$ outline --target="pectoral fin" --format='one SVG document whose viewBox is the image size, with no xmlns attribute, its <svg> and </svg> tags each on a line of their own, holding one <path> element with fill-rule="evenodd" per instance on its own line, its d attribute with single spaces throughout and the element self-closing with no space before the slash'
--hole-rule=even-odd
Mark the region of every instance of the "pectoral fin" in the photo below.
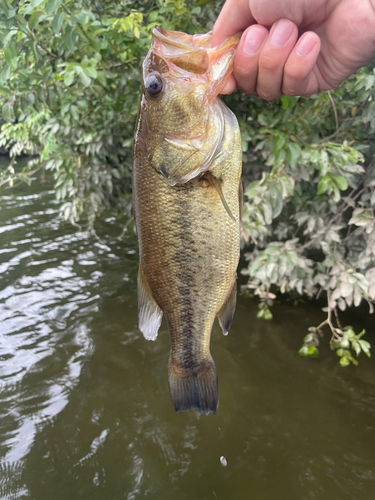
<svg viewBox="0 0 375 500">
<path fill-rule="evenodd" d="M 154 340 L 156 339 L 162 318 L 162 310 L 161 310 L 153 297 L 142 268 L 140 263 L 138 275 L 138 322 L 139 328 L 147 340 Z"/>
<path fill-rule="evenodd" d="M 232 289 L 228 298 L 222 307 L 220 311 L 217 316 L 218 316 L 219 323 L 225 336 L 228 334 L 232 321 L 234 314 L 236 305 L 237 291 L 237 284 L 235 279 Z"/>
<path fill-rule="evenodd" d="M 227 212 L 230 218 L 235 222 L 236 222 L 236 220 L 227 203 L 221 188 L 220 182 L 214 176 L 209 170 L 205 175 L 206 178 L 216 190 L 218 193 L 225 209 Z"/>
</svg>

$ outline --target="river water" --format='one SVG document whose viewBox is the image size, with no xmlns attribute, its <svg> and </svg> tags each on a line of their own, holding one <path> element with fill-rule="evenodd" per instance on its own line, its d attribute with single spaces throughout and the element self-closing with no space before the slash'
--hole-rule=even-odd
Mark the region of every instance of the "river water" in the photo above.
<svg viewBox="0 0 375 500">
<path fill-rule="evenodd" d="M 137 328 L 136 300 L 137 246 L 133 231 L 129 229 L 120 240 L 121 227 L 111 213 L 101 218 L 97 231 L 100 239 L 59 220 L 57 203 L 49 184 L 37 182 L 30 187 L 22 186 L 0 192 L 0 499 L 68 500 L 168 499 L 191 500 L 375 500 L 375 368 L 373 359 L 361 359 L 358 368 L 341 368 L 335 355 L 325 345 L 318 360 L 299 358 L 297 352 L 308 327 L 321 321 L 323 313 L 314 306 L 276 306 L 272 323 L 256 319 L 257 304 L 240 298 L 231 333 L 225 338 L 216 324 L 213 332 L 212 352 L 219 373 L 220 405 L 216 416 L 206 416 L 195 413 L 175 414 L 169 398 L 167 382 L 168 334 L 164 324 L 155 343 L 144 340 Z M 366 326 L 370 331 L 366 338 L 375 344 L 374 323 L 370 317 Z M 361 317 L 352 317 L 353 326 L 360 328 Z"/>
</svg>

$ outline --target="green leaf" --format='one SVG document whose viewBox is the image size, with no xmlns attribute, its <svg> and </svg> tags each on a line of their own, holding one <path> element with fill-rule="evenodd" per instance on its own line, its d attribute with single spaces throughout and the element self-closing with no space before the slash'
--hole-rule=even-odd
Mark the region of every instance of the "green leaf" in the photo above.
<svg viewBox="0 0 375 500">
<path fill-rule="evenodd" d="M 340 365 L 344 367 L 348 366 L 350 363 L 350 362 L 347 357 L 343 356 L 344 357 L 341 357 L 340 361 Z"/>
<path fill-rule="evenodd" d="M 13 105 L 8 102 L 5 102 L 2 107 L 2 114 L 4 118 L 7 122 L 13 122 L 15 119 Z"/>
<path fill-rule="evenodd" d="M 83 70 L 86 74 L 88 76 L 91 78 L 95 79 L 97 76 L 97 71 L 94 67 L 88 66 L 83 66 Z"/>
<path fill-rule="evenodd" d="M 83 12 L 81 12 L 73 16 L 72 20 L 76 22 L 76 23 L 84 25 L 86 23 L 87 17 Z"/>
<path fill-rule="evenodd" d="M 11 73 L 11 69 L 7 64 L 6 67 L 5 65 L 0 73 L 0 83 L 2 84 L 6 82 L 10 77 Z"/>
<path fill-rule="evenodd" d="M 34 12 L 33 12 L 29 19 L 28 24 L 30 29 L 34 29 L 35 27 L 38 23 L 39 19 L 43 13 L 42 11 L 36 11 Z"/>
<path fill-rule="evenodd" d="M 341 197 L 340 192 L 336 185 L 331 186 L 331 187 L 333 191 L 333 199 L 337 204 L 338 200 L 339 202 Z"/>
<path fill-rule="evenodd" d="M 294 105 L 296 99 L 297 98 L 284 95 L 285 96 L 282 96 L 280 100 L 281 100 L 283 108 L 284 111 Z"/>
<path fill-rule="evenodd" d="M 374 219 L 371 208 L 367 210 L 358 208 L 354 210 L 351 218 L 348 223 L 349 225 L 354 224 L 357 226 L 366 226 L 369 224 L 373 225 L 374 223 Z"/>
<path fill-rule="evenodd" d="M 358 357 L 359 353 L 360 355 L 361 349 L 360 344 L 356 341 L 353 341 L 352 344 L 353 349 Z"/>
<path fill-rule="evenodd" d="M 317 194 L 319 195 L 324 193 L 329 189 L 330 185 L 330 180 L 328 176 L 325 176 L 319 181 L 317 189 Z"/>
<path fill-rule="evenodd" d="M 314 358 L 319 356 L 319 350 L 314 345 L 310 345 L 308 348 L 308 356 L 310 357 L 314 357 Z"/>
<path fill-rule="evenodd" d="M 74 77 L 75 75 L 73 71 L 69 71 L 64 74 L 64 82 L 65 86 L 69 87 L 73 82 L 74 81 Z"/>
<path fill-rule="evenodd" d="M 75 29 L 73 29 L 69 26 L 68 25 L 63 36 L 61 37 L 65 45 L 70 52 L 73 52 L 75 48 L 75 38 L 76 34 Z"/>
<path fill-rule="evenodd" d="M 304 357 L 308 356 L 308 347 L 307 345 L 303 345 L 298 352 L 299 355 L 302 356 L 306 356 Z"/>
<path fill-rule="evenodd" d="M 54 17 L 52 23 L 53 30 L 55 34 L 58 34 L 60 32 L 61 28 L 65 15 L 62 11 L 61 13 L 57 13 Z"/>
<path fill-rule="evenodd" d="M 301 149 L 298 145 L 291 142 L 289 142 L 288 145 L 288 153 L 287 157 L 289 162 L 292 169 L 295 169 L 297 165 L 297 162 L 301 155 Z"/>
<path fill-rule="evenodd" d="M 14 46 L 10 44 L 5 47 L 4 52 L 5 61 L 9 67 L 15 70 L 17 69 L 17 52 Z"/>
<path fill-rule="evenodd" d="M 62 0 L 48 0 L 46 8 L 48 13 L 52 13 L 58 10 L 61 4 Z"/>
<path fill-rule="evenodd" d="M 333 178 L 339 189 L 343 191 L 347 189 L 348 187 L 348 183 L 346 179 L 342 176 L 338 175 L 334 175 Z"/>
<path fill-rule="evenodd" d="M 111 172 L 112 176 L 116 178 L 116 179 L 120 179 L 121 177 L 121 176 L 120 172 L 116 169 L 112 169 Z"/>
<path fill-rule="evenodd" d="M 91 82 L 91 78 L 88 76 L 82 71 L 79 75 L 79 78 L 84 87 L 88 87 L 89 86 Z"/>
<path fill-rule="evenodd" d="M 283 135 L 278 135 L 275 140 L 274 143 L 273 152 L 276 152 L 281 150 L 285 144 L 286 142 L 286 137 Z"/>
<path fill-rule="evenodd" d="M 263 318 L 264 319 L 268 321 L 271 321 L 273 318 L 273 316 L 270 310 L 269 309 L 265 309 L 264 313 Z"/>
<path fill-rule="evenodd" d="M 370 352 L 370 348 L 371 346 L 369 342 L 362 340 L 360 340 L 358 341 L 360 345 L 363 352 L 369 357 L 371 356 Z"/>
<path fill-rule="evenodd" d="M 102 86 L 106 86 L 106 80 L 102 71 L 99 71 L 97 74 L 97 79 L 100 83 Z"/>
</svg>

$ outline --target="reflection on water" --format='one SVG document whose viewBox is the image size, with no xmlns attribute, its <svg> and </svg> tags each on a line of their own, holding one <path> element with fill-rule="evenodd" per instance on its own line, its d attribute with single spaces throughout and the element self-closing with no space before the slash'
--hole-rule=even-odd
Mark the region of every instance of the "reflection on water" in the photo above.
<svg viewBox="0 0 375 500">
<path fill-rule="evenodd" d="M 220 406 L 216 416 L 204 416 L 193 412 L 176 415 L 170 402 L 167 388 L 168 334 L 164 325 L 156 342 L 145 342 L 136 328 L 136 286 L 137 258 L 135 237 L 131 230 L 119 241 L 121 230 L 113 216 L 103 220 L 98 229 L 100 239 L 59 222 L 57 203 L 44 184 L 1 191 L 0 203 L 0 498 L 35 499 L 172 499 L 339 500 L 344 499 L 373 500 L 375 496 L 375 383 L 373 360 L 362 359 L 359 368 L 342 369 L 327 348 L 318 360 L 304 360 L 296 355 L 305 328 L 320 321 L 321 312 L 313 307 L 275 307 L 275 322 L 266 323 L 256 319 L 256 305 L 240 299 L 231 334 L 225 338 L 215 326 L 211 349 L 218 369 L 220 385 Z"/>
</svg>

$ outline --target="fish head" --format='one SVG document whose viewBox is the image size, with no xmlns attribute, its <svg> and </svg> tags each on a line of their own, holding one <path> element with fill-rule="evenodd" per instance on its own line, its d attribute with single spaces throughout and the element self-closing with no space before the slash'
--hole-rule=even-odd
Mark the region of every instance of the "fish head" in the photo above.
<svg viewBox="0 0 375 500">
<path fill-rule="evenodd" d="M 216 48 L 211 48 L 211 33 L 200 35 L 189 35 L 184 33 L 165 30 L 159 27 L 154 27 L 151 48 L 143 64 L 143 83 L 141 105 L 141 112 L 145 125 L 145 139 L 149 159 L 153 167 L 172 185 L 186 182 L 202 173 L 208 168 L 210 161 L 220 149 L 220 140 L 223 135 L 223 119 L 216 98 L 233 70 L 234 53 L 240 38 L 240 34 L 235 35 Z"/>
</svg>

